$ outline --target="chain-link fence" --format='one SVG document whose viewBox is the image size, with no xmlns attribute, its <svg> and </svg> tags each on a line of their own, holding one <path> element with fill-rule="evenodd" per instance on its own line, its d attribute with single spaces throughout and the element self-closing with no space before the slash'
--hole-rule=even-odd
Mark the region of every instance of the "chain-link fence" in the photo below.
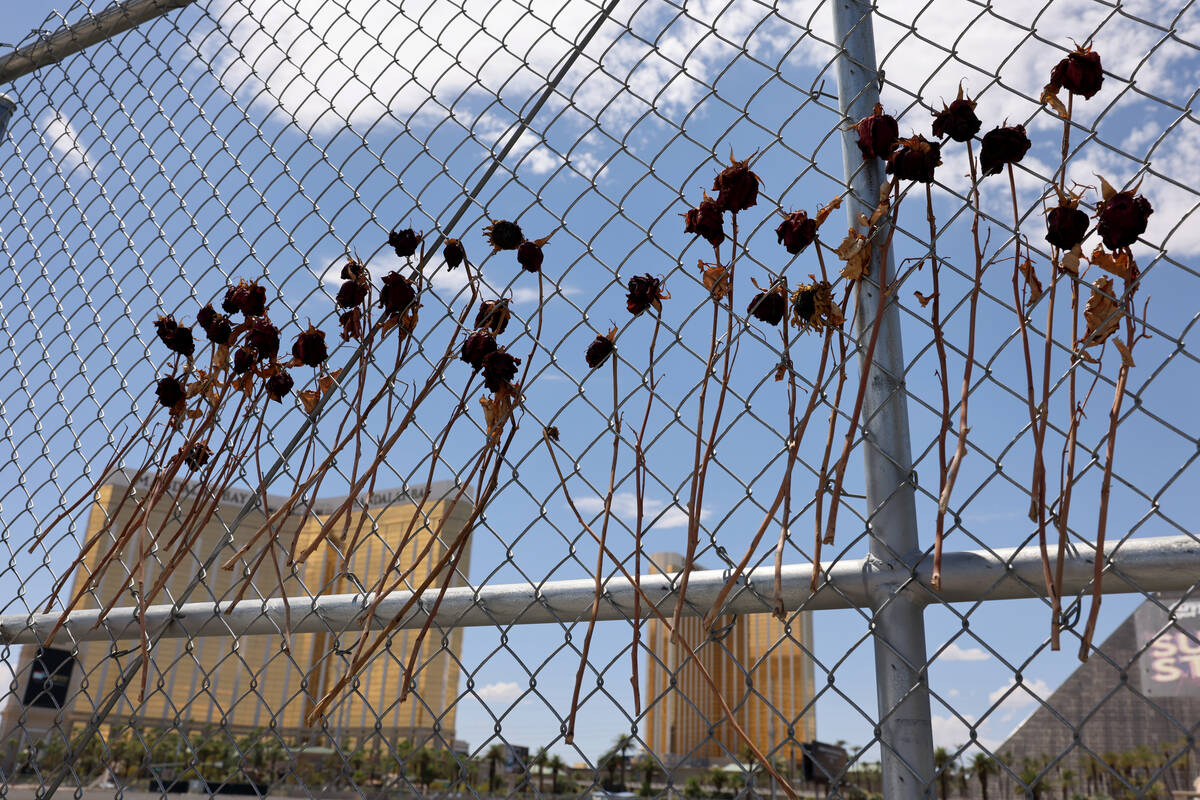
<svg viewBox="0 0 1200 800">
<path fill-rule="evenodd" d="M 1200 15 L 1191 2 L 851 2 L 397 2 L 393 0 L 131 0 L 56 14 L 0 58 L 2 150 L 3 320 L 0 619 L 0 796 L 257 793 L 277 797 L 684 795 L 1186 797 L 1195 793 L 1200 696 L 1200 542 L 1192 531 L 1200 433 L 1191 413 L 1197 358 Z M 761 181 L 754 205 L 735 199 L 747 178 L 730 159 L 745 159 Z M 264 309 L 229 293 L 242 280 L 263 288 Z"/>
</svg>

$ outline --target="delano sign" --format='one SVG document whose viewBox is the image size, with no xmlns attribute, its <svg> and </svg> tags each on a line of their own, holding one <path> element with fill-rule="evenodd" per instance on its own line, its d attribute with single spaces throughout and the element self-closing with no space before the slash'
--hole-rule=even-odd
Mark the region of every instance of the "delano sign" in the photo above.
<svg viewBox="0 0 1200 800">
<path fill-rule="evenodd" d="M 1147 695 L 1162 697 L 1200 696 L 1200 600 L 1189 600 L 1175 607 L 1175 621 L 1171 622 L 1166 612 L 1153 601 L 1144 602 L 1135 612 L 1135 623 L 1139 645 L 1144 651 L 1138 660 L 1140 664 L 1143 690 Z M 1160 597 L 1159 602 L 1169 609 L 1175 601 Z"/>
</svg>

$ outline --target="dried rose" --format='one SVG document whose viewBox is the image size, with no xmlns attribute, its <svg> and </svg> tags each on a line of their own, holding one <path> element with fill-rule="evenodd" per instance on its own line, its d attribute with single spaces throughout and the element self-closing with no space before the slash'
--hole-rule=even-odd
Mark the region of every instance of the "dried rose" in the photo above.
<svg viewBox="0 0 1200 800">
<path fill-rule="evenodd" d="M 339 323 L 342 329 L 341 336 L 344 342 L 352 339 L 361 340 L 363 335 L 362 320 L 362 309 L 358 308 L 353 308 L 339 315 Z"/>
<path fill-rule="evenodd" d="M 486 331 L 479 331 L 469 335 L 465 340 L 462 347 L 460 356 L 461 360 L 470 365 L 476 373 L 480 370 L 486 357 L 497 350 L 497 343 L 493 334 Z"/>
<path fill-rule="evenodd" d="M 899 137 L 898 122 L 891 116 L 883 113 L 882 105 L 877 103 L 874 108 L 873 113 L 859 121 L 856 126 L 857 138 L 857 143 L 865 161 L 874 158 L 886 158 L 895 144 Z"/>
<path fill-rule="evenodd" d="M 505 220 L 493 220 L 484 230 L 485 238 L 492 247 L 494 252 L 502 250 L 516 250 L 526 238 L 517 223 Z"/>
<path fill-rule="evenodd" d="M 282 369 L 278 369 L 266 380 L 265 387 L 269 399 L 279 402 L 291 391 L 294 385 L 294 381 L 288 372 Z"/>
<path fill-rule="evenodd" d="M 211 450 L 206 444 L 200 443 L 191 444 L 193 445 L 181 447 L 181 453 L 183 456 L 183 460 L 189 469 L 194 470 L 200 469 L 207 464 L 212 454 Z"/>
<path fill-rule="evenodd" d="M 605 362 L 615 349 L 615 341 L 616 330 L 615 326 L 607 335 L 598 335 L 588 347 L 585 353 L 585 361 L 591 369 L 596 369 Z"/>
<path fill-rule="evenodd" d="M 810 285 L 800 285 L 792 295 L 792 323 L 802 331 L 811 328 L 824 328 L 829 329 L 841 327 L 845 321 L 841 308 L 833 301 L 832 286 L 828 281 L 816 281 Z"/>
<path fill-rule="evenodd" d="M 976 102 L 965 96 L 961 84 L 960 85 L 957 98 L 934 115 L 932 130 L 933 136 L 939 139 L 947 137 L 957 142 L 967 142 L 981 129 L 981 122 L 975 112 Z"/>
<path fill-rule="evenodd" d="M 747 312 L 757 319 L 771 326 L 778 325 L 785 315 L 787 305 L 785 297 L 779 291 L 769 290 L 755 295 L 747 307 Z"/>
<path fill-rule="evenodd" d="M 449 269 L 454 269 L 460 266 L 466 258 L 465 250 L 461 242 L 457 239 L 451 238 L 446 238 L 443 250 L 443 258 Z"/>
<path fill-rule="evenodd" d="M 396 316 L 403 314 L 413 304 L 416 294 L 415 289 L 409 280 L 398 272 L 393 271 L 382 277 L 382 285 L 379 292 L 378 304 L 384 311 L 385 315 Z"/>
<path fill-rule="evenodd" d="M 636 316 L 652 307 L 661 314 L 661 300 L 667 297 L 662 291 L 662 281 L 648 274 L 640 276 L 635 276 L 629 279 L 627 297 L 627 308 L 630 313 Z"/>
<path fill-rule="evenodd" d="M 255 318 L 250 324 L 247 330 L 245 342 L 248 346 L 254 350 L 261 359 L 272 359 L 277 356 L 280 344 L 280 336 L 278 328 L 265 318 Z"/>
<path fill-rule="evenodd" d="M 1107 248 L 1114 250 L 1132 246 L 1147 227 L 1149 217 L 1154 209 L 1144 196 L 1135 194 L 1131 191 L 1116 192 L 1097 205 L 1098 232 Z"/>
<path fill-rule="evenodd" d="M 343 280 L 355 280 L 366 279 L 367 275 L 367 268 L 362 263 L 350 258 L 340 271 L 340 278 Z"/>
<path fill-rule="evenodd" d="M 155 393 L 161 406 L 173 409 L 181 405 L 185 397 L 185 389 L 182 383 L 174 377 L 166 377 L 157 381 Z"/>
<path fill-rule="evenodd" d="M 1086 235 L 1090 222 L 1088 215 L 1069 202 L 1064 202 L 1050 210 L 1047 215 L 1047 229 L 1046 240 L 1054 246 L 1067 252 L 1082 243 Z"/>
<path fill-rule="evenodd" d="M 1004 166 L 1019 163 L 1032 145 L 1023 125 L 997 127 L 983 136 L 980 152 L 980 165 L 983 176 L 999 174 Z"/>
<path fill-rule="evenodd" d="M 526 241 L 521 243 L 517 250 L 517 258 L 518 262 L 524 270 L 533 273 L 540 272 L 544 258 L 544 254 L 542 250 L 542 245 L 537 241 Z"/>
<path fill-rule="evenodd" d="M 1086 47 L 1079 47 L 1051 69 L 1050 83 L 1046 90 L 1055 92 L 1064 87 L 1070 92 L 1089 99 L 1099 91 L 1103 82 L 1103 71 L 1099 54 Z"/>
<path fill-rule="evenodd" d="M 388 235 L 387 245 L 392 247 L 398 257 L 409 258 L 415 254 L 422 238 L 411 228 L 401 230 L 392 230 Z"/>
<path fill-rule="evenodd" d="M 298 335 L 293 345 L 292 350 L 293 357 L 303 365 L 313 367 L 318 367 L 328 359 L 328 352 L 325 340 L 325 333 L 315 327 L 311 327 Z"/>
<path fill-rule="evenodd" d="M 499 392 L 503 388 L 510 385 L 517 372 L 517 368 L 522 360 L 513 356 L 503 349 L 498 349 L 484 356 L 482 363 L 482 372 L 485 386 L 492 392 Z"/>
<path fill-rule="evenodd" d="M 361 304 L 367 295 L 369 287 L 363 278 L 352 278 L 344 281 L 339 289 L 335 299 L 337 306 L 341 308 L 352 308 Z"/>
<path fill-rule="evenodd" d="M 816 239 L 818 232 L 818 222 L 814 219 L 810 219 L 805 210 L 796 210 L 787 215 L 784 220 L 776 229 L 777 238 L 779 243 L 783 244 L 788 253 L 796 255 L 802 252 Z"/>
<path fill-rule="evenodd" d="M 713 190 L 718 192 L 717 203 L 722 210 L 735 213 L 756 205 L 759 188 L 760 178 L 749 167 L 749 159 L 739 161 L 730 153 L 730 166 L 724 168 L 714 179 Z"/>
<path fill-rule="evenodd" d="M 499 335 L 504 332 L 510 319 L 509 301 L 505 298 L 491 301 L 484 301 L 476 315 L 474 326 L 476 330 L 488 329 L 495 335 Z"/>
<path fill-rule="evenodd" d="M 926 140 L 923 136 L 918 134 L 906 139 L 901 139 L 887 157 L 886 172 L 893 175 L 897 179 L 929 183 L 933 181 L 935 168 L 941 164 L 939 143 Z"/>
<path fill-rule="evenodd" d="M 717 200 L 710 197 L 705 193 L 701 202 L 697 208 L 691 209 L 685 214 L 685 232 L 701 235 L 714 247 L 719 246 L 726 238 L 723 228 L 722 210 Z"/>
<path fill-rule="evenodd" d="M 207 304 L 197 315 L 198 323 L 204 331 L 208 340 L 219 346 L 230 344 L 232 336 L 232 326 L 228 317 L 217 313 L 211 304 Z"/>
<path fill-rule="evenodd" d="M 241 375 L 250 371 L 258 359 L 258 354 L 254 349 L 248 346 L 242 346 L 234 353 L 232 370 L 234 375 Z"/>
<path fill-rule="evenodd" d="M 266 312 L 266 298 L 265 287 L 242 279 L 236 286 L 228 288 L 222 304 L 224 311 L 228 314 L 240 312 L 247 317 L 263 316 Z"/>
<path fill-rule="evenodd" d="M 194 341 L 191 328 L 179 325 L 171 316 L 158 317 L 154 324 L 158 338 L 164 343 L 169 350 L 190 359 L 194 354 Z"/>
</svg>

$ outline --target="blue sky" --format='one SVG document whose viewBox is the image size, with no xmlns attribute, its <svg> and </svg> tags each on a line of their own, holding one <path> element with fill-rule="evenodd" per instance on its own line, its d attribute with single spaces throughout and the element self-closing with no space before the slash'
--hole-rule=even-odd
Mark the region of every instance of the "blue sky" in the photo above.
<svg viewBox="0 0 1200 800">
<path fill-rule="evenodd" d="M 407 4 L 348 2 L 346 16 L 319 2 L 209 0 L 10 86 L 21 105 L 0 158 L 7 194 L 0 208 L 4 259 L 17 280 L 0 297 L 9 353 L 0 412 L 5 433 L 0 513 L 12 551 L 90 463 L 106 461 L 106 439 L 145 415 L 161 357 L 150 323 L 161 312 L 193 317 L 232 277 L 264 278 L 273 286 L 272 318 L 333 328 L 328 270 L 350 251 L 369 259 L 376 274 L 403 266 L 382 244 L 389 227 L 401 222 L 429 232 L 450 217 L 513 121 L 597 10 L 593 4 Z M 695 263 L 712 251 L 683 233 L 680 215 L 700 198 L 728 153 L 755 154 L 764 194 L 743 219 L 735 298 L 740 312 L 758 282 L 783 269 L 794 285 L 819 269 L 812 250 L 790 260 L 772 235 L 781 210 L 821 206 L 844 190 L 828 7 L 811 1 L 766 6 L 703 2 L 621 5 L 456 228 L 493 295 L 510 294 L 517 320 L 504 339 L 524 358 L 529 352 L 539 288 L 508 253 L 488 258 L 480 230 L 488 218 L 517 218 L 529 236 L 554 235 L 546 249 L 543 341 L 530 372 L 526 416 L 498 495 L 473 543 L 470 578 L 474 584 L 583 577 L 595 551 L 581 540 L 540 443 L 540 425 L 556 424 L 583 477 L 571 477 L 571 493 L 593 509 L 607 477 L 610 371 L 588 375 L 581 353 L 596 333 L 621 326 L 619 380 L 627 429 L 639 421 L 646 397 L 637 387 L 653 322 L 626 314 L 623 285 L 633 274 L 660 274 L 668 287 L 656 371 L 665 378 L 651 416 L 651 502 L 664 514 L 646 536 L 646 551 L 682 550 L 691 435 L 709 315 Z M 1011 1 L 989 12 L 959 0 L 934 0 L 914 22 L 907 3 L 881 3 L 876 45 L 888 80 L 882 97 L 902 128 L 928 134 L 929 114 L 965 80 L 987 130 L 1004 121 L 1027 123 L 1035 145 L 1018 172 L 1019 199 L 1038 271 L 1048 274 L 1038 207 L 1058 155 L 1060 124 L 1032 101 L 1069 40 L 1094 37 L 1111 75 L 1075 119 L 1095 131 L 1070 160 L 1069 179 L 1096 187 L 1098 172 L 1117 185 L 1145 172 L 1141 189 L 1156 206 L 1145 245 L 1137 248 L 1155 338 L 1139 343 L 1131 387 L 1140 400 L 1120 431 L 1109 538 L 1173 534 L 1191 517 L 1198 427 L 1190 411 L 1198 351 L 1193 298 L 1199 296 L 1195 182 L 1200 126 L 1190 117 L 1200 23 L 1195 9 L 1175 20 L 1175 3 L 1134 3 L 1112 18 L 1099 3 Z M 1043 698 L 1076 666 L 1074 647 L 1047 650 L 1048 609 L 1038 601 L 933 609 L 928 616 L 931 653 L 950 641 L 931 669 L 938 741 L 950 745 L 968 738 L 948 707 L 980 725 L 979 738 L 997 744 L 1036 703 L 1022 688 L 1003 698 L 1015 671 Z M 972 397 L 972 447 L 955 491 L 962 522 L 947 547 L 1015 546 L 1033 534 L 1024 512 L 1031 453 L 1008 258 L 988 268 L 976 348 L 992 371 Z M 778 481 L 783 392 L 769 377 L 779 357 L 776 332 L 741 326 L 725 435 L 706 495 L 703 565 L 718 567 L 717 545 L 739 557 Z M 499 715 L 503 738 L 534 747 L 554 740 L 577 660 L 555 627 L 468 630 L 462 659 L 481 697 L 461 700 L 458 736 L 482 747 Z M 932 545 L 938 386 L 927 316 L 912 291 L 929 292 L 923 202 L 915 191 L 902 204 L 896 256 L 908 276 L 900 294 L 923 545 Z M 948 341 L 964 343 L 971 262 L 963 148 L 950 144 L 935 189 Z M 629 727 L 628 624 L 601 624 L 593 651 L 614 659 L 600 693 L 584 706 L 577 746 L 552 745 L 568 762 L 596 756 Z M 860 611 L 817 614 L 816 657 L 834 670 L 832 686 L 874 716 L 873 658 Z M 1094 536 L 1101 449 L 1117 363 L 1110 352 L 1088 410 L 1072 526 L 1083 540 Z M 52 563 L 74 555 L 65 539 L 46 554 L 18 557 L 0 576 L 3 612 L 20 612 L 44 596 Z M 809 559 L 814 466 L 820 462 L 827 410 L 816 414 L 801 448 L 793 561 Z M 441 314 L 462 307 L 462 278 L 434 260 L 422 322 L 433 359 L 450 329 Z M 816 705 L 821 739 L 865 743 L 872 724 L 831 688 Z M 381 485 L 413 479 L 442 417 L 434 410 L 397 449 Z M 983 186 L 992 253 L 1010 251 L 1008 186 L 996 177 Z M 862 500 L 849 498 L 832 555 L 862 556 Z M 449 477 L 480 439 L 476 414 L 452 439 L 437 477 Z M 812 335 L 795 341 L 792 356 L 802 376 L 815 374 L 819 346 Z M 1101 636 L 1133 609 L 1137 597 L 1105 600 Z M 631 448 L 624 447 L 618 474 L 622 499 L 633 489 Z M 300 417 L 296 410 L 277 421 L 272 445 L 282 446 Z M 845 234 L 845 216 L 837 211 L 821 233 L 832 246 Z M 10 31 L 41 23 L 19 3 Z M 962 351 L 951 349 L 951 392 L 957 398 Z M 614 548 L 630 550 L 628 525 L 616 525 Z M 447 373 L 450 388 L 461 386 L 468 370 L 457 363 Z M 848 474 L 848 492 L 862 493 L 856 457 Z M 1065 393 L 1056 389 L 1052 415 L 1065 419 Z M 1046 451 L 1056 457 L 1063 439 L 1054 433 Z M 1058 347 L 1053 375 L 1068 363 Z M 1033 312 L 1039 336 L 1046 310 Z"/>
</svg>

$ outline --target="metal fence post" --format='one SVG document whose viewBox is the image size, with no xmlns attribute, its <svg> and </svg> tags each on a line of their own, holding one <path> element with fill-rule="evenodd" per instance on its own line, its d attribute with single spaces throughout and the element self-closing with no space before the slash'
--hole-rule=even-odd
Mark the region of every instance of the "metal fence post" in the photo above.
<svg viewBox="0 0 1200 800">
<path fill-rule="evenodd" d="M 863 409 L 863 455 L 871 536 L 869 569 L 879 573 L 871 583 L 884 796 L 889 800 L 908 800 L 935 795 L 931 718 L 927 680 L 923 607 L 919 599 L 903 588 L 920 556 L 914 493 L 908 416 L 903 384 L 904 365 L 898 307 L 892 299 L 885 311 L 872 365 L 865 379 L 869 382 Z M 842 46 L 837 61 L 839 104 L 846 125 L 870 114 L 879 97 L 879 74 L 876 63 L 870 4 L 856 0 L 833 0 L 835 40 Z M 854 129 L 845 130 L 842 139 L 845 172 L 851 193 L 846 211 L 853 227 L 860 213 L 869 214 L 878 200 L 883 171 L 879 159 L 865 161 L 856 145 Z M 863 280 L 857 289 L 860 309 L 875 309 L 880 286 Z M 864 353 L 874 313 L 856 314 L 856 337 Z M 876 247 L 871 279 L 894 274 L 891 252 L 883 264 Z"/>
</svg>

